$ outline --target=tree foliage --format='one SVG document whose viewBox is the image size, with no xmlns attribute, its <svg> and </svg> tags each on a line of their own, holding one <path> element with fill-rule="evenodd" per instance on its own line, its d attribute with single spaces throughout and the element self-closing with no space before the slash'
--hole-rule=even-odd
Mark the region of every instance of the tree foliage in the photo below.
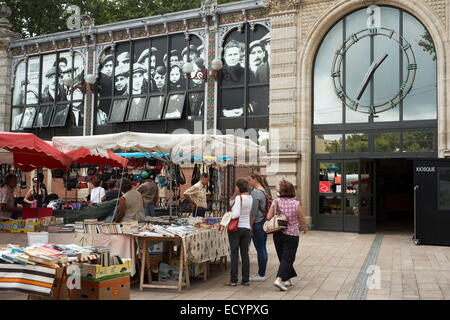
<svg viewBox="0 0 450 320">
<path fill-rule="evenodd" d="M 71 13 L 66 12 L 66 8 L 70 5 L 75 5 L 81 8 L 81 14 L 88 13 L 94 20 L 96 25 L 100 25 L 133 19 L 153 16 L 197 8 L 200 8 L 201 0 L 96 0 L 4 0 L 12 10 L 12 14 L 9 20 L 12 25 L 12 29 L 24 37 L 29 37 L 60 32 L 68 30 L 66 22 Z M 218 4 L 233 2 L 238 0 L 219 0 Z"/>
</svg>

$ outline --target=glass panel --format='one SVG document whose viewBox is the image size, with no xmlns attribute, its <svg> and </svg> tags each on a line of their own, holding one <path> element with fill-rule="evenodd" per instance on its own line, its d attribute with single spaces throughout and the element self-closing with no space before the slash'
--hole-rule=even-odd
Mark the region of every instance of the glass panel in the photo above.
<svg viewBox="0 0 450 320">
<path fill-rule="evenodd" d="M 59 54 L 58 63 L 58 96 L 61 101 L 66 101 L 71 99 L 70 94 L 68 97 L 69 89 L 64 84 L 64 78 L 72 78 L 73 65 L 72 56 L 72 52 L 63 52 Z"/>
<path fill-rule="evenodd" d="M 72 105 L 71 110 L 69 114 L 69 124 L 73 127 L 83 126 L 84 118 L 84 106 L 83 102 L 74 102 Z"/>
<path fill-rule="evenodd" d="M 164 108 L 165 96 L 153 96 L 149 98 L 149 102 L 146 115 L 144 120 L 160 120 L 162 116 L 163 108 Z"/>
<path fill-rule="evenodd" d="M 112 79 L 114 63 L 113 60 L 114 59 L 112 50 L 107 48 L 103 53 L 100 59 L 99 76 L 98 82 L 100 87 L 99 92 L 100 97 L 107 97 L 112 96 Z"/>
<path fill-rule="evenodd" d="M 111 113 L 109 119 L 110 122 L 123 122 L 126 113 L 127 105 L 127 99 L 117 99 L 119 100 L 114 100 L 113 103 Z"/>
<path fill-rule="evenodd" d="M 192 34 L 190 41 L 189 52 L 189 56 L 187 48 L 184 49 L 182 53 L 183 58 L 183 62 L 190 61 L 193 65 L 193 71 L 190 76 L 192 77 L 189 81 L 189 89 L 200 89 L 204 88 L 204 82 L 203 75 L 200 71 L 206 69 L 206 66 L 204 56 L 204 47 L 202 42 L 200 38 Z"/>
<path fill-rule="evenodd" d="M 131 104 L 130 109 L 128 115 L 128 121 L 142 121 L 145 110 L 147 98 L 145 97 L 136 97 L 131 100 Z"/>
<path fill-rule="evenodd" d="M 260 25 L 256 25 L 253 30 L 250 31 L 250 38 L 248 59 L 249 67 L 249 83 L 269 83 L 270 73 L 269 59 L 269 55 L 266 48 L 269 48 L 270 52 L 270 34 L 267 29 Z"/>
<path fill-rule="evenodd" d="M 38 104 L 39 88 L 39 83 L 40 61 L 40 57 L 31 57 L 28 61 L 28 68 L 27 79 L 28 83 L 27 87 L 26 102 L 28 104 Z"/>
<path fill-rule="evenodd" d="M 387 132 L 385 133 L 378 133 L 374 135 L 375 145 L 375 151 L 378 152 L 400 152 L 400 133 L 392 132 Z"/>
<path fill-rule="evenodd" d="M 37 128 L 44 127 L 48 127 L 50 124 L 51 117 L 53 112 L 53 106 L 49 105 L 45 106 L 41 106 L 40 105 L 38 114 L 36 118 L 35 127 L 39 127 Z"/>
<path fill-rule="evenodd" d="M 342 192 L 341 183 L 341 164 L 334 162 L 328 163 L 330 162 L 321 162 L 319 172 L 319 193 L 338 193 Z"/>
<path fill-rule="evenodd" d="M 360 168 L 361 179 L 360 184 L 360 216 L 373 216 L 374 212 L 373 211 L 373 195 L 372 197 L 373 191 L 372 189 L 373 185 L 373 162 L 361 161 Z"/>
<path fill-rule="evenodd" d="M 239 85 L 244 84 L 245 72 L 245 32 L 240 32 L 236 30 L 230 33 L 226 40 L 224 44 L 223 57 L 223 68 L 221 74 L 222 86 Z"/>
<path fill-rule="evenodd" d="M 370 197 L 361 196 L 360 217 L 361 216 L 373 216 L 373 198 L 369 196 Z"/>
<path fill-rule="evenodd" d="M 149 61 L 148 48 L 149 44 L 149 40 L 141 40 L 133 42 L 134 50 L 133 62 L 132 79 L 132 94 L 135 95 L 145 94 L 149 92 L 148 71 Z"/>
<path fill-rule="evenodd" d="M 446 211 L 450 210 L 450 169 L 439 169 L 439 210 L 446 210 Z"/>
<path fill-rule="evenodd" d="M 253 87 L 249 88 L 249 95 L 248 116 L 267 116 L 269 113 L 269 86 L 263 86 L 261 87 Z"/>
<path fill-rule="evenodd" d="M 345 173 L 346 171 L 346 189 L 345 191 L 347 195 L 357 195 L 359 182 L 358 162 L 347 162 L 345 166 L 346 166 Z"/>
<path fill-rule="evenodd" d="M 359 201 L 358 197 L 352 196 L 346 196 L 345 199 L 346 204 L 345 209 L 345 214 L 347 215 L 358 216 L 359 214 Z"/>
<path fill-rule="evenodd" d="M 56 54 L 46 55 L 42 56 L 43 65 L 42 68 L 42 79 L 41 98 L 40 102 L 53 102 L 56 100 L 61 100 L 56 98 L 57 93 L 56 92 Z"/>
<path fill-rule="evenodd" d="M 201 92 L 191 92 L 188 94 L 189 100 L 189 104 L 188 119 L 194 120 L 195 119 L 201 119 L 203 114 L 204 114 L 204 93 L 203 91 Z"/>
<path fill-rule="evenodd" d="M 232 89 L 222 90 L 221 100 L 222 112 L 221 116 L 228 118 L 239 117 L 243 116 L 244 110 L 244 88 L 239 88 L 237 89 Z"/>
<path fill-rule="evenodd" d="M 319 214 L 328 215 L 340 215 L 342 214 L 341 205 L 341 196 L 320 196 L 319 199 Z"/>
<path fill-rule="evenodd" d="M 111 103 L 111 99 L 102 99 L 104 100 L 99 100 L 97 108 L 96 123 L 98 125 L 106 125 L 108 122 L 108 116 L 110 112 Z"/>
<path fill-rule="evenodd" d="M 15 73 L 15 78 L 13 94 L 13 104 L 14 106 L 19 105 L 24 105 L 25 103 L 25 96 L 26 96 L 25 92 L 26 88 L 25 89 L 26 81 L 26 65 L 25 61 L 21 61 L 17 66 Z"/>
<path fill-rule="evenodd" d="M 13 107 L 12 112 L 11 131 L 15 131 L 19 130 L 23 114 L 23 108 L 14 108 Z"/>
<path fill-rule="evenodd" d="M 375 105 L 387 102 L 395 96 L 400 87 L 400 74 L 399 70 L 400 58 L 400 49 L 398 43 L 384 36 L 378 36 L 374 38 L 374 59 L 377 60 L 385 53 L 389 55 L 377 69 L 374 75 L 374 103 Z M 400 10 L 388 7 L 380 7 L 381 26 L 395 31 L 399 33 L 399 11 Z M 399 113 L 400 107 L 399 105 L 394 108 L 380 113 L 374 119 L 375 122 L 391 121 L 399 121 Z"/>
<path fill-rule="evenodd" d="M 403 115 L 403 120 L 412 120 L 437 119 L 437 107 L 436 54 L 433 40 L 428 32 L 419 21 L 408 13 L 403 12 L 403 23 L 404 37 L 411 45 L 416 59 L 417 67 L 418 67 L 415 80 L 411 91 L 404 100 Z M 406 77 L 407 63 L 405 53 L 404 56 L 404 72 Z"/>
<path fill-rule="evenodd" d="M 69 111 L 69 105 L 57 105 L 51 122 L 51 126 L 65 126 L 67 118 Z"/>
<path fill-rule="evenodd" d="M 417 131 L 415 132 L 403 132 L 403 152 L 429 152 L 434 151 L 434 131 Z"/>
<path fill-rule="evenodd" d="M 337 97 L 330 73 L 333 57 L 335 52 L 342 43 L 343 22 L 341 20 L 330 30 L 324 39 L 317 54 L 314 66 L 314 124 L 319 124 L 342 123 L 342 101 Z"/>
<path fill-rule="evenodd" d="M 171 45 L 171 50 L 169 59 L 167 60 L 167 54 L 164 58 L 165 61 L 167 61 L 166 64 L 169 63 L 169 74 L 170 90 L 176 91 L 177 90 L 182 90 L 186 88 L 186 79 L 185 75 L 182 71 L 183 62 L 182 55 L 183 50 L 187 50 L 187 43 L 184 35 L 178 35 L 170 37 Z"/>
<path fill-rule="evenodd" d="M 25 107 L 25 112 L 23 118 L 22 117 L 21 127 L 24 128 L 32 128 L 33 126 L 34 120 L 36 113 L 36 107 L 27 107 L 26 109 Z"/>
<path fill-rule="evenodd" d="M 164 57 L 167 53 L 167 38 L 155 38 L 157 39 L 152 39 L 151 44 L 150 69 L 151 77 L 153 80 L 154 85 L 151 86 L 152 92 L 158 92 L 165 91 L 166 87 L 166 81 L 167 67 L 164 61 Z"/>
<path fill-rule="evenodd" d="M 369 139 L 368 134 L 356 133 L 358 134 L 346 134 L 345 137 L 345 152 L 353 153 L 358 152 L 368 152 L 369 150 Z"/>
<path fill-rule="evenodd" d="M 357 100 L 358 92 L 366 73 L 369 69 L 371 64 L 370 43 L 370 37 L 367 37 L 360 40 L 349 48 L 346 54 L 346 77 L 345 90 L 350 99 Z M 365 8 L 353 13 L 346 17 L 346 38 L 350 38 L 353 33 L 357 33 L 363 29 L 367 29 L 367 23 L 368 15 Z M 364 122 L 368 122 L 368 115 L 360 112 L 354 111 L 346 107 L 346 123 Z M 365 90 L 359 102 L 364 105 L 371 105 L 370 84 Z"/>
<path fill-rule="evenodd" d="M 130 47 L 129 43 L 122 43 L 117 45 L 116 51 L 116 64 L 114 72 L 115 75 L 114 80 L 115 92 L 115 96 L 121 96 L 129 94 L 129 86 L 130 64 L 130 52 L 129 54 Z"/>
<path fill-rule="evenodd" d="M 182 117 L 184 108 L 185 100 L 185 93 L 180 93 L 182 94 L 172 94 L 170 95 L 168 100 L 166 112 L 165 111 L 164 119 L 179 119 Z"/>
<path fill-rule="evenodd" d="M 315 138 L 315 153 L 319 154 L 323 154 L 336 153 L 342 152 L 343 148 L 343 139 L 342 135 L 316 135 Z"/>
</svg>

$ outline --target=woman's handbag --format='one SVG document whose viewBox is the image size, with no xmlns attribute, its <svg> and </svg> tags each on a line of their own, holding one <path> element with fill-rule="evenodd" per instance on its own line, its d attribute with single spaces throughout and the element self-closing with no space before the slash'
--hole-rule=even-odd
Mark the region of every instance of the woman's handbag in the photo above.
<svg viewBox="0 0 450 320">
<path fill-rule="evenodd" d="M 288 224 L 288 219 L 286 215 L 282 214 L 279 208 L 279 204 L 277 199 L 277 201 L 275 201 L 275 213 L 271 220 L 265 222 L 263 226 L 263 230 L 267 233 L 271 233 L 287 228 Z"/>
<path fill-rule="evenodd" d="M 236 218 L 231 220 L 228 225 L 227 229 L 228 233 L 232 233 L 237 231 L 238 230 L 239 218 L 239 217 Z M 240 194 L 240 210 L 242 210 L 242 197 Z"/>
</svg>

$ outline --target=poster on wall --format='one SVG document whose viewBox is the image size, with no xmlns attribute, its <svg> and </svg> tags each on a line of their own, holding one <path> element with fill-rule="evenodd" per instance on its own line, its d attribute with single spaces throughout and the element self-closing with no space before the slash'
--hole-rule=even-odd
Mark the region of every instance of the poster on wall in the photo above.
<svg viewBox="0 0 450 320">
<path fill-rule="evenodd" d="M 23 114 L 23 108 L 13 108 L 12 111 L 11 131 L 15 131 L 19 130 Z"/>
<path fill-rule="evenodd" d="M 67 104 L 63 104 L 65 105 L 57 105 L 53 116 L 52 118 L 51 125 L 52 127 L 61 126 L 65 126 L 66 122 L 69 112 L 69 105 Z"/>
<path fill-rule="evenodd" d="M 164 117 L 165 121 L 167 119 L 181 119 L 183 112 L 186 94 L 184 93 L 180 93 L 178 94 L 171 94 L 168 99 L 166 111 Z"/>
<path fill-rule="evenodd" d="M 131 100 L 131 105 L 129 111 L 128 118 L 127 116 L 127 121 L 142 121 L 145 110 L 146 103 L 147 99 L 146 97 L 136 97 Z"/>
<path fill-rule="evenodd" d="M 259 25 L 255 27 L 254 31 L 250 31 L 250 38 L 248 58 L 249 66 L 249 83 L 253 84 L 254 83 L 260 84 L 265 83 L 269 83 L 270 75 L 270 34 L 267 29 Z"/>
<path fill-rule="evenodd" d="M 53 106 L 51 105 L 48 105 L 44 106 L 40 106 L 39 109 L 38 114 L 36 118 L 35 127 L 41 128 L 42 127 L 48 127 L 50 124 L 50 122 L 53 110 Z"/>
<path fill-rule="evenodd" d="M 26 108 L 25 109 L 24 114 L 22 119 L 20 127 L 23 128 L 32 128 L 33 126 L 34 120 L 36 113 L 36 107 L 28 107 Z"/>
<path fill-rule="evenodd" d="M 328 181 L 320 181 L 319 184 L 319 192 L 322 193 L 330 193 L 330 182 Z"/>
<path fill-rule="evenodd" d="M 148 106 L 146 114 L 144 120 L 161 120 L 163 110 L 165 101 L 165 96 L 160 95 L 162 96 L 152 96 L 150 97 Z"/>
<path fill-rule="evenodd" d="M 64 85 L 64 78 L 71 78 L 73 69 L 72 67 L 73 63 L 72 58 L 72 52 L 63 52 L 59 54 L 58 61 L 56 65 L 58 76 L 57 74 L 58 79 L 57 84 L 58 93 L 57 98 L 58 96 L 58 101 L 63 101 L 70 100 L 70 96 L 68 97 L 69 92 L 69 88 Z"/>
<path fill-rule="evenodd" d="M 39 57 L 33 57 L 28 60 L 27 84 L 26 103 L 28 105 L 34 105 L 38 104 L 39 92 L 38 90 L 39 86 L 40 59 Z"/>
<path fill-rule="evenodd" d="M 16 70 L 15 71 L 15 77 L 13 95 L 13 106 L 24 105 L 25 103 L 26 92 L 25 94 L 26 87 L 26 65 L 25 61 L 21 61 L 17 66 Z"/>
</svg>

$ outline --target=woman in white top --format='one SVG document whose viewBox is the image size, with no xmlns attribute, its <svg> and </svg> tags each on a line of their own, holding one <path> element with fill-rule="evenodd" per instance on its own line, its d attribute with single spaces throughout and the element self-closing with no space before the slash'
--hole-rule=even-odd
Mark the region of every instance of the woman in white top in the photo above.
<svg viewBox="0 0 450 320">
<path fill-rule="evenodd" d="M 105 191 L 103 187 L 100 185 L 102 185 L 102 181 L 98 179 L 97 179 L 95 180 L 94 180 L 93 184 L 95 188 L 91 191 L 91 195 L 90 200 L 92 204 L 97 204 L 102 202 L 102 200 L 101 200 L 105 195 Z"/>
<path fill-rule="evenodd" d="M 236 185 L 235 192 L 231 198 L 232 203 L 232 219 L 239 218 L 238 229 L 236 232 L 229 233 L 230 250 L 231 260 L 231 280 L 225 284 L 228 285 L 236 286 L 238 281 L 238 274 L 239 252 L 240 251 L 242 263 L 242 285 L 249 286 L 249 276 L 250 268 L 248 250 L 249 250 L 250 234 L 250 212 L 252 207 L 253 201 L 252 197 L 249 194 L 249 190 L 248 181 L 245 179 L 239 179 Z"/>
</svg>

